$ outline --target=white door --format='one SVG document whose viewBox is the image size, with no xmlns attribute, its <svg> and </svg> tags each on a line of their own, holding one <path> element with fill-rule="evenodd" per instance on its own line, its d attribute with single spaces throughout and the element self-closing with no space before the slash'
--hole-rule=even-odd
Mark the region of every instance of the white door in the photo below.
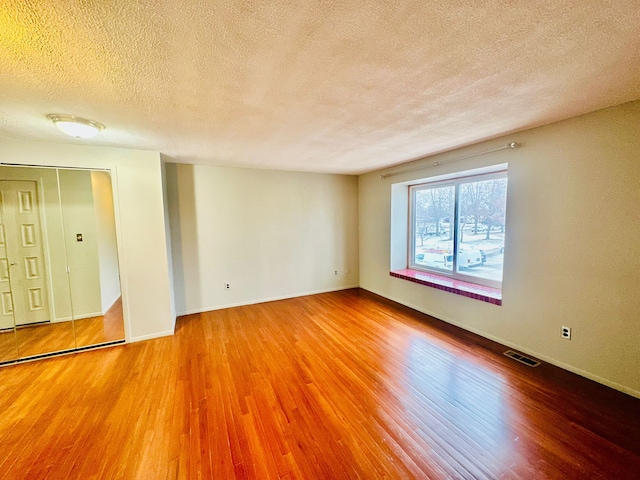
<svg viewBox="0 0 640 480">
<path fill-rule="evenodd" d="M 4 316 L 6 290 L 2 260 L 7 262 L 11 288 L 6 305 L 12 305 L 16 326 L 49 321 L 50 317 L 48 303 L 43 246 L 36 181 L 0 181 L 0 213 L 1 229 L 4 233 L 0 250 L 0 291 L 2 295 L 3 312 Z"/>
</svg>

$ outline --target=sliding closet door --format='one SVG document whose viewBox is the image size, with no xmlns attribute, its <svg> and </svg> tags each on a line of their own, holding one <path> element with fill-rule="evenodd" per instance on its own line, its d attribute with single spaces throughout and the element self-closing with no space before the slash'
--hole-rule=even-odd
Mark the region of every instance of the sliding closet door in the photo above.
<svg viewBox="0 0 640 480">
<path fill-rule="evenodd" d="M 0 167 L 0 190 L 3 199 L 2 206 L 6 257 L 9 265 L 9 280 L 15 325 L 15 335 L 18 355 L 21 359 L 75 348 L 75 337 L 72 319 L 64 250 L 63 243 L 57 174 L 55 170 L 18 167 Z"/>
<path fill-rule="evenodd" d="M 77 347 L 95 345 L 124 340 L 124 325 L 122 311 L 114 212 L 111 181 L 109 172 L 72 169 L 60 169 L 59 173 L 62 211 L 65 228 L 65 244 L 69 265 L 69 279 Z"/>
<path fill-rule="evenodd" d="M 5 166 L 0 166 L 0 363 L 92 346 L 124 341 L 124 326 L 119 275 L 114 209 L 110 173 L 106 171 Z"/>
</svg>

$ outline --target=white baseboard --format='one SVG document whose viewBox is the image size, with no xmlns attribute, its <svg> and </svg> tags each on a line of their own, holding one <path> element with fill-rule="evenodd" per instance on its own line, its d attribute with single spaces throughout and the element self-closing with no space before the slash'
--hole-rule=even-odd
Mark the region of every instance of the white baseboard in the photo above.
<svg viewBox="0 0 640 480">
<path fill-rule="evenodd" d="M 169 331 L 160 332 L 141 336 L 133 337 L 130 338 L 129 342 L 131 343 L 160 338 L 174 335 L 174 331 L 173 330 L 169 330 Z"/>
<path fill-rule="evenodd" d="M 58 323 L 73 320 L 79 320 L 89 318 L 98 317 L 103 315 L 103 313 L 98 311 L 99 312 L 95 312 L 71 317 L 59 317 L 52 320 L 51 323 Z"/>
<path fill-rule="evenodd" d="M 281 296 L 271 297 L 221 305 L 210 306 L 178 312 L 177 311 L 177 316 L 189 315 L 235 307 L 250 305 L 269 302 L 294 298 L 310 295 L 313 295 L 355 288 L 360 286 L 356 284 L 354 285 L 342 286 L 337 288 L 333 288 L 299 293 Z"/>
<path fill-rule="evenodd" d="M 121 294 L 119 294 L 111 301 L 107 302 L 108 307 L 104 308 L 104 313 L 103 311 L 102 315 L 105 315 L 115 304 L 121 297 Z"/>
<path fill-rule="evenodd" d="M 439 315 L 388 295 L 386 295 L 369 288 L 360 286 L 360 288 L 408 307 L 420 312 L 431 316 L 437 319 L 453 325 L 483 337 L 537 358 L 541 360 L 586 378 L 637 398 L 640 398 L 640 391 L 631 388 L 626 386 L 591 373 L 534 351 L 530 349 L 517 344 L 468 326 L 450 318 L 443 317 Z"/>
<path fill-rule="evenodd" d="M 73 319 L 75 320 L 79 320 L 89 318 L 98 317 L 103 315 L 103 313 L 99 311 L 100 312 L 97 312 L 86 314 L 76 316 L 75 315 Z"/>
</svg>

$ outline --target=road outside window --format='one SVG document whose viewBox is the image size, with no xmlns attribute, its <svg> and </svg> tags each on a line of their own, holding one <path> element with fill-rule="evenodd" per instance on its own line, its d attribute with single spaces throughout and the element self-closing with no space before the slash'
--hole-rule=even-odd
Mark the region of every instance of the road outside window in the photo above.
<svg viewBox="0 0 640 480">
<path fill-rule="evenodd" d="M 474 283 L 500 288 L 502 280 L 505 234 L 507 179 L 505 171 L 487 175 L 460 178 L 431 184 L 427 183 L 411 186 L 410 261 L 411 268 L 436 272 Z"/>
</svg>

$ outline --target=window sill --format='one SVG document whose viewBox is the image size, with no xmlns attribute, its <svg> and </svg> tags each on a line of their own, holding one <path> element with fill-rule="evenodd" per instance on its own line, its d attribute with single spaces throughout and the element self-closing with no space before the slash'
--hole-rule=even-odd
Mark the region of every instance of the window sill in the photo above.
<svg viewBox="0 0 640 480">
<path fill-rule="evenodd" d="M 409 269 L 404 269 L 390 272 L 391 276 L 434 288 L 496 305 L 502 305 L 502 295 L 500 289 L 475 284 L 458 280 L 455 280 L 445 276 Z"/>
</svg>

